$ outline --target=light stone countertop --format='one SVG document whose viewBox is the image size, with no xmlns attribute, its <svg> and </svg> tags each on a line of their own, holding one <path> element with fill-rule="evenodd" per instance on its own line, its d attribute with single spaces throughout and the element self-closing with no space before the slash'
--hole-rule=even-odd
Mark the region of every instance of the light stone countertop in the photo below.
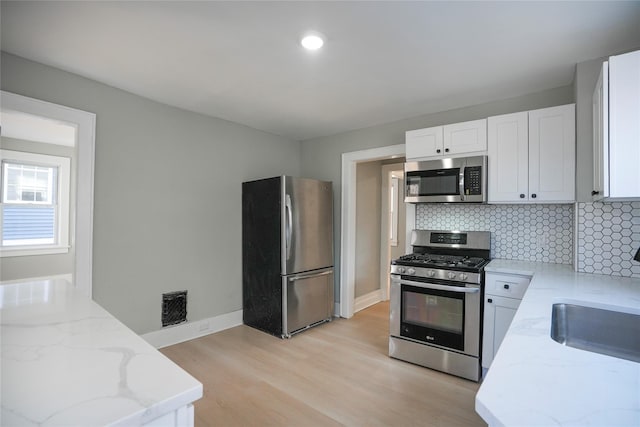
<svg viewBox="0 0 640 427">
<path fill-rule="evenodd" d="M 496 272 L 534 275 L 509 329 L 476 396 L 476 411 L 491 426 L 640 426 L 640 363 L 629 361 L 561 345 L 550 338 L 552 304 L 556 302 L 576 302 L 602 308 L 617 307 L 626 312 L 640 313 L 640 279 L 577 273 L 568 265 L 549 264 L 502 260 L 494 260 L 484 269 L 488 272 Z"/>
<path fill-rule="evenodd" d="M 1 400 L 0 424 L 4 426 L 64 426 L 141 425 L 185 406 L 202 397 L 202 384 L 121 323 L 95 302 L 79 293 L 65 280 L 55 279 L 0 286 Z"/>
</svg>

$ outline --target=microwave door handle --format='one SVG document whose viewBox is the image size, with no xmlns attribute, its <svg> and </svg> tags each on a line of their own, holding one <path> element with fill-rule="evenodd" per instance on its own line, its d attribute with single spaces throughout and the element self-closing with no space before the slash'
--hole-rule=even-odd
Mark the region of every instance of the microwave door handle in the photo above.
<svg viewBox="0 0 640 427">
<path fill-rule="evenodd" d="M 427 289 L 441 290 L 460 293 L 476 293 L 480 291 L 480 287 L 464 287 L 444 285 L 406 280 L 402 279 L 392 278 L 392 282 L 399 284 L 414 286 Z"/>
<path fill-rule="evenodd" d="M 465 178 L 464 180 L 465 174 L 465 170 L 466 166 L 462 166 L 460 167 L 459 180 L 459 190 L 460 200 L 463 201 L 465 200 L 465 196 L 464 192 L 465 184 L 464 185 Z"/>
</svg>

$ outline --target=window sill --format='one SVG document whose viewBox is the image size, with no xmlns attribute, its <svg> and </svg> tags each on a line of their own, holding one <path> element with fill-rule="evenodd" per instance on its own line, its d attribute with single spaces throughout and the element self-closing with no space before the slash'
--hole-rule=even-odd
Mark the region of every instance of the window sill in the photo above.
<svg viewBox="0 0 640 427">
<path fill-rule="evenodd" d="M 60 246 L 54 245 L 46 246 L 42 246 L 34 247 L 25 247 L 27 246 L 19 247 L 6 247 L 0 248 L 0 258 L 10 257 L 29 256 L 46 255 L 61 254 L 68 253 L 70 248 L 69 246 Z"/>
</svg>

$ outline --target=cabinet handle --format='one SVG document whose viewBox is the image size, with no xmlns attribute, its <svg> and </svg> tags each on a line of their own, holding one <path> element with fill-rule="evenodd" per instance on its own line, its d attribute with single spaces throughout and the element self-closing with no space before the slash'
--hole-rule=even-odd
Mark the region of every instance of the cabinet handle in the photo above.
<svg viewBox="0 0 640 427">
<path fill-rule="evenodd" d="M 508 289 L 507 290 L 510 288 L 510 285 L 508 284 L 504 284 L 504 289 Z"/>
<path fill-rule="evenodd" d="M 600 194 L 600 192 L 595 190 L 594 189 L 591 193 L 592 196 Z"/>
<path fill-rule="evenodd" d="M 445 152 L 449 152 L 449 148 L 445 148 Z"/>
<path fill-rule="evenodd" d="M 525 198 L 525 194 L 520 194 L 520 198 Z"/>
<path fill-rule="evenodd" d="M 488 303 L 492 303 L 493 301 L 490 297 L 487 301 Z"/>
<path fill-rule="evenodd" d="M 437 149 L 436 151 L 437 153 L 441 153 L 441 149 Z"/>
<path fill-rule="evenodd" d="M 536 198 L 537 196 L 534 192 L 531 196 L 532 198 Z"/>
</svg>

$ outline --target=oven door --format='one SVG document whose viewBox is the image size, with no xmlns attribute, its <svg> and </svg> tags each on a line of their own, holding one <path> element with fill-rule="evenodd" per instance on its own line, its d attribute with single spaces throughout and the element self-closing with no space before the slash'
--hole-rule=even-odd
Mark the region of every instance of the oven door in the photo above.
<svg viewBox="0 0 640 427">
<path fill-rule="evenodd" d="M 391 275 L 390 313 L 390 335 L 444 348 L 479 357 L 480 333 L 480 286 L 476 284 L 449 283 L 405 276 Z"/>
</svg>

